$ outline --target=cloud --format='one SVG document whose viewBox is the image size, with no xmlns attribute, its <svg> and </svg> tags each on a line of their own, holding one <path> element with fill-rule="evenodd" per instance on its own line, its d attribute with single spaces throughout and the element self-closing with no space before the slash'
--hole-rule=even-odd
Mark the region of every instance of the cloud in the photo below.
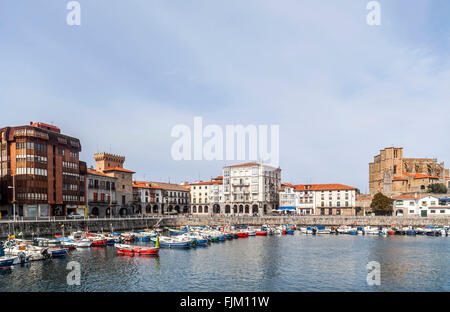
<svg viewBox="0 0 450 312">
<path fill-rule="evenodd" d="M 220 174 L 224 162 L 176 162 L 170 158 L 171 128 L 180 123 L 192 125 L 193 116 L 202 116 L 206 124 L 280 124 L 280 156 L 283 179 L 295 183 L 314 182 L 318 183 L 337 182 L 353 185 L 365 191 L 368 185 L 368 164 L 380 149 L 392 144 L 405 147 L 405 156 L 432 156 L 449 161 L 450 152 L 442 137 L 448 130 L 449 97 L 450 67 L 448 61 L 448 33 L 435 31 L 438 20 L 441 29 L 448 29 L 450 24 L 432 1 L 421 0 L 407 6 L 382 0 L 382 26 L 372 28 L 366 24 L 366 1 L 238 1 L 223 2 L 143 1 L 118 1 L 98 2 L 82 1 L 82 26 L 78 29 L 65 26 L 64 10 L 49 0 L 44 5 L 30 4 L 29 10 L 35 12 L 21 17 L 19 6 L 9 5 L 8 32 L 0 30 L 1 59 L 0 102 L 13 108 L 0 117 L 8 125 L 22 124 L 32 120 L 52 121 L 82 140 L 84 158 L 92 164 L 92 153 L 104 150 L 127 155 L 126 166 L 138 172 L 139 177 L 177 181 L 209 178 Z"/>
</svg>

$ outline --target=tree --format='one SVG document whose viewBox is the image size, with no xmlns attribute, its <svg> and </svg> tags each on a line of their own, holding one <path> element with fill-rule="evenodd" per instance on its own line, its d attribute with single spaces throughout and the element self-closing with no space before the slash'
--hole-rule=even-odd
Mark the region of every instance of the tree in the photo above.
<svg viewBox="0 0 450 312">
<path fill-rule="evenodd" d="M 440 183 L 429 184 L 428 187 L 427 192 L 430 193 L 440 194 L 447 193 L 447 188 L 444 184 Z"/>
<path fill-rule="evenodd" d="M 393 207 L 392 201 L 391 199 L 380 192 L 376 194 L 375 194 L 370 207 L 375 214 L 376 215 L 392 215 Z"/>
</svg>

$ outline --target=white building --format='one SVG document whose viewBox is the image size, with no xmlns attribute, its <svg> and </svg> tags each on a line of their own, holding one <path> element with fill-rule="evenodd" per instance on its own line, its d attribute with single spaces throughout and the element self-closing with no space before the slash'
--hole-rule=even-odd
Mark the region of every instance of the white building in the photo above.
<svg viewBox="0 0 450 312">
<path fill-rule="evenodd" d="M 162 188 L 149 182 L 141 181 L 133 181 L 133 196 L 134 206 L 143 214 L 162 214 Z"/>
<path fill-rule="evenodd" d="M 208 182 L 199 181 L 190 185 L 191 207 L 191 213 L 197 215 L 220 214 L 220 208 L 223 203 L 223 186 L 222 177 L 218 177 Z"/>
<path fill-rule="evenodd" d="M 393 197 L 393 215 L 398 216 L 420 216 L 424 217 L 429 216 L 446 216 L 450 215 L 450 205 L 440 203 L 440 199 L 437 196 L 420 194 L 414 193 L 416 194 L 406 194 L 398 196 Z"/>
<path fill-rule="evenodd" d="M 283 183 L 280 192 L 280 209 L 292 210 L 291 207 L 295 207 L 295 213 L 302 215 L 355 215 L 356 199 L 356 189 L 357 188 L 341 184 L 315 184 L 295 185 Z"/>
<path fill-rule="evenodd" d="M 259 163 L 246 163 L 238 165 L 228 166 L 223 168 L 223 192 L 224 196 L 223 211 L 226 215 L 231 214 L 237 215 L 241 214 L 248 215 L 262 215 L 267 214 L 279 207 L 279 194 L 281 173 L 281 169 Z"/>
<path fill-rule="evenodd" d="M 87 190 L 87 202 L 88 206 L 87 213 L 89 215 L 101 217 L 113 216 L 118 214 L 117 192 L 116 193 L 117 178 L 105 174 L 99 171 L 88 169 L 87 174 L 87 179 L 88 183 Z"/>
</svg>

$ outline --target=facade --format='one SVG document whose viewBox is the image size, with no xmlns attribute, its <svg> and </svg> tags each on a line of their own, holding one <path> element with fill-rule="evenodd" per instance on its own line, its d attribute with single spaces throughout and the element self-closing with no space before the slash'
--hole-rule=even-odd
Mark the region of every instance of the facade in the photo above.
<svg viewBox="0 0 450 312">
<path fill-rule="evenodd" d="M 447 187 L 450 186 L 449 170 L 444 168 L 444 162 L 438 163 L 436 158 L 403 158 L 403 148 L 390 147 L 381 150 L 379 155 L 375 156 L 373 162 L 369 164 L 369 180 L 370 194 L 375 194 L 381 192 L 386 195 L 398 195 L 404 193 L 415 193 L 413 192 L 423 193 L 427 191 L 428 185 L 435 183 L 444 183 Z"/>
<path fill-rule="evenodd" d="M 86 209 L 86 190 L 85 186 L 86 170 L 86 164 L 79 161 L 79 154 L 81 147 L 79 139 L 62 134 L 59 128 L 39 122 L 35 123 L 31 122 L 28 126 L 7 127 L 0 129 L 1 144 L 0 165 L 0 177 L 3 194 L 0 209 L 2 216 L 12 216 L 14 209 L 18 217 L 34 217 L 65 216 L 70 213 L 77 213 Z"/>
<path fill-rule="evenodd" d="M 187 185 L 183 185 L 175 184 L 160 182 L 150 182 L 152 186 L 157 187 L 161 190 L 161 195 L 160 214 L 172 214 L 189 213 L 190 197 L 190 187 Z"/>
<path fill-rule="evenodd" d="M 138 207 L 139 211 L 140 209 L 144 215 L 157 215 L 162 214 L 163 192 L 161 187 L 157 186 L 150 182 L 140 181 L 133 181 L 133 195 L 134 205 Z"/>
<path fill-rule="evenodd" d="M 373 197 L 370 196 L 366 194 L 361 194 L 356 196 L 356 215 L 366 216 L 367 215 L 371 214 L 371 206 L 373 198 Z"/>
<path fill-rule="evenodd" d="M 356 203 L 356 188 L 341 184 L 315 184 L 295 185 L 283 183 L 280 192 L 280 210 L 290 210 L 300 215 L 336 215 L 353 216 L 357 214 Z"/>
<path fill-rule="evenodd" d="M 431 216 L 450 216 L 450 205 L 441 201 L 439 197 L 432 195 L 428 195 L 420 194 L 414 193 L 416 194 L 406 194 L 398 196 L 393 197 L 393 215 L 398 216 L 420 216 L 424 217 Z"/>
<path fill-rule="evenodd" d="M 224 196 L 223 195 L 223 177 L 220 176 L 208 182 L 204 182 L 200 181 L 190 185 L 190 192 L 191 214 L 198 215 L 203 215 L 220 214 L 223 203 Z"/>
<path fill-rule="evenodd" d="M 299 192 L 297 192 L 294 185 L 287 183 L 281 183 L 281 186 L 279 194 L 279 208 L 280 212 L 286 213 L 290 213 L 301 214 L 300 209 L 300 203 Z"/>
<path fill-rule="evenodd" d="M 87 215 L 97 217 L 104 217 L 115 216 L 119 213 L 117 204 L 116 189 L 117 179 L 99 171 L 97 171 L 90 169 L 92 170 L 88 170 L 87 178 L 88 184 L 88 204 Z"/>
<path fill-rule="evenodd" d="M 224 206 L 220 213 L 239 215 L 239 214 L 250 215 L 264 215 L 272 212 L 272 210 L 277 210 L 279 206 L 279 194 L 281 174 L 281 169 L 259 163 L 246 163 L 238 165 L 228 166 L 223 168 L 223 182 Z"/>
<path fill-rule="evenodd" d="M 107 153 L 98 153 L 93 155 L 96 162 L 96 171 L 106 174 L 108 176 L 116 179 L 116 198 L 118 207 L 117 208 L 119 215 L 142 214 L 137 207 L 133 205 L 133 187 L 132 189 L 134 171 L 122 168 L 126 157 Z"/>
</svg>

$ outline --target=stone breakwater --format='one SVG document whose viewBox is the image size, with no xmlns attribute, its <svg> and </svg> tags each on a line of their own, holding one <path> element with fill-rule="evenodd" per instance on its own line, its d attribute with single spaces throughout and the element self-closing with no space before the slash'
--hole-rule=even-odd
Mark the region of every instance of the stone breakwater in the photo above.
<svg viewBox="0 0 450 312">
<path fill-rule="evenodd" d="M 328 216 L 280 216 L 272 217 L 268 216 L 264 217 L 239 216 L 227 217 L 222 216 L 206 217 L 197 217 L 179 216 L 175 217 L 147 218 L 108 219 L 56 220 L 52 221 L 44 220 L 40 220 L 10 222 L 4 221 L 0 222 L 0 237 L 4 238 L 14 233 L 18 233 L 22 232 L 24 237 L 41 236 L 67 235 L 73 231 L 84 230 L 88 228 L 90 232 L 110 232 L 133 231 L 146 228 L 150 228 L 159 222 L 159 227 L 173 227 L 187 225 L 193 226 L 204 225 L 214 226 L 227 225 L 235 225 L 242 224 L 254 226 L 260 226 L 265 224 L 276 225 L 286 224 L 307 225 L 319 225 L 332 226 L 349 225 L 372 226 L 425 226 L 430 225 L 441 226 L 450 225 L 450 217 L 438 217 L 434 218 L 428 217 L 424 218 L 420 217 L 384 217 L 380 216 L 360 217 Z"/>
</svg>

